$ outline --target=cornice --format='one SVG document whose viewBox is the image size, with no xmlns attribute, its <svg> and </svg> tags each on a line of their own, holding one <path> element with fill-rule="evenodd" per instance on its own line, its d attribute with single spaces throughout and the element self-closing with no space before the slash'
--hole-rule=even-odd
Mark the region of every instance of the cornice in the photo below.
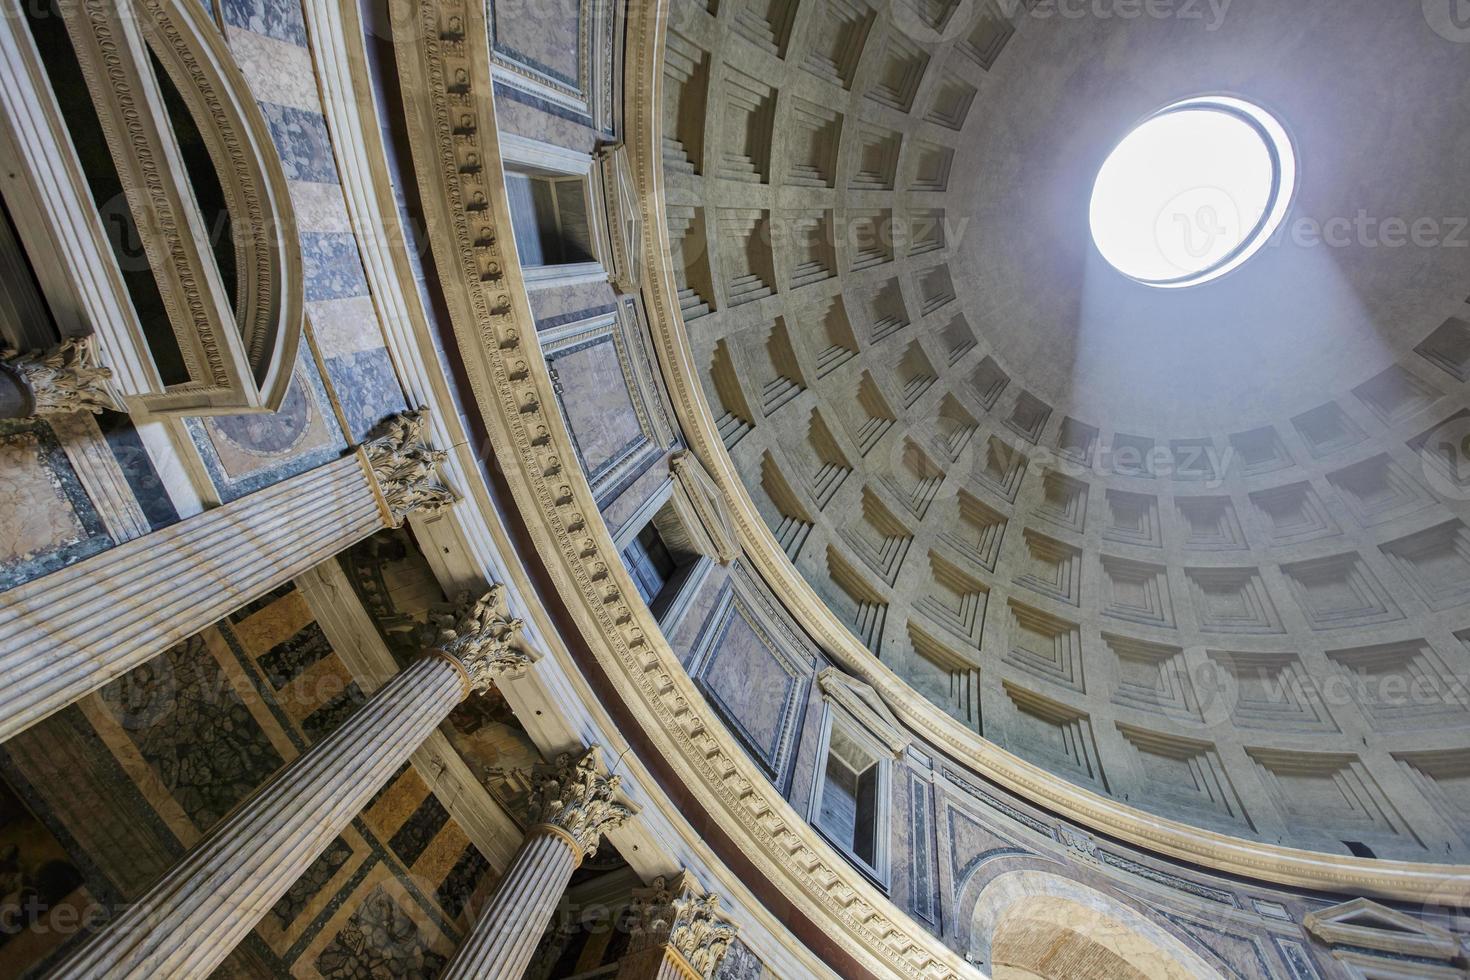
<svg viewBox="0 0 1470 980">
<path fill-rule="evenodd" d="M 506 481 L 551 578 L 576 621 L 582 637 L 670 768 L 701 800 L 751 863 L 824 932 L 844 940 L 845 953 L 878 976 L 935 977 L 974 975 L 971 967 L 888 901 L 817 836 L 738 747 L 689 679 L 626 574 L 575 457 L 537 340 L 514 248 L 500 162 L 483 7 L 454 2 L 418 5 L 399 1 L 392 10 L 394 36 L 414 145 L 418 175 L 440 278 L 465 370 Z M 634 7 L 628 43 L 640 65 L 658 65 L 666 6 Z M 645 101 L 630 90 L 630 104 Z"/>
<path fill-rule="evenodd" d="M 684 437 L 724 497 L 746 559 L 804 628 L 844 668 L 870 685 L 913 733 L 958 762 L 1024 798 L 1092 830 L 1160 854 L 1222 872 L 1290 886 L 1411 901 L 1432 901 L 1470 890 L 1470 866 L 1358 858 L 1274 845 L 1217 833 L 1155 815 L 1083 789 L 1012 754 L 964 727 L 924 698 L 866 648 L 831 611 L 793 565 L 758 512 L 722 442 L 701 385 L 689 338 L 679 315 L 664 204 L 662 161 L 662 53 L 667 4 L 634 5 L 630 13 L 626 71 L 624 140 L 643 222 L 643 291 L 654 348 Z"/>
</svg>

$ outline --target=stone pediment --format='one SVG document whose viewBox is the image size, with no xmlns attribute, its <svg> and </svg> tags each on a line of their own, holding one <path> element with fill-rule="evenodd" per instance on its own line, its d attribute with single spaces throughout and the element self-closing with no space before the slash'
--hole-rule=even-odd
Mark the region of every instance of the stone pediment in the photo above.
<svg viewBox="0 0 1470 980">
<path fill-rule="evenodd" d="M 818 673 L 817 680 L 825 699 L 840 706 L 856 721 L 896 757 L 902 754 L 913 739 L 872 687 L 845 674 L 835 667 L 830 667 Z"/>
<path fill-rule="evenodd" d="M 1308 914 L 1304 919 L 1305 928 L 1328 946 L 1352 946 L 1362 949 L 1448 961 L 1456 955 L 1459 946 L 1453 933 L 1365 898 L 1359 898 L 1342 904 Z"/>
</svg>

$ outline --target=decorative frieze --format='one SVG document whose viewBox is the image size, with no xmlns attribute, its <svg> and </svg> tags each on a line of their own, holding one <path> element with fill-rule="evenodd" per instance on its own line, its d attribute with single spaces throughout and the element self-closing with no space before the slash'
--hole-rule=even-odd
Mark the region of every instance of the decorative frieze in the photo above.
<svg viewBox="0 0 1470 980">
<path fill-rule="evenodd" d="M 427 143 L 441 149 L 435 166 L 418 169 L 421 195 L 430 207 L 433 245 L 457 260 L 438 264 L 445 297 L 471 382 L 497 397 L 478 401 L 490 437 L 517 461 L 504 472 L 518 498 L 536 511 L 530 531 L 549 566 L 566 571 L 564 597 L 587 611 L 583 633 L 593 654 L 614 679 L 643 726 L 660 716 L 671 756 L 689 767 L 687 778 L 754 860 L 805 913 L 852 940 L 850 951 L 866 968 L 916 978 L 951 976 L 963 965 L 957 956 L 901 915 L 826 846 L 804 821 L 782 818 L 768 781 L 704 710 L 672 652 L 653 634 L 654 624 L 620 573 L 612 539 L 595 523 L 596 504 L 584 482 L 567 478 L 557 462 L 575 455 L 549 379 L 534 346 L 534 322 L 523 291 L 514 288 L 516 260 L 497 233 L 494 215 L 505 212 L 504 192 L 494 179 L 472 189 L 460 178 L 465 164 L 452 133 L 496 130 L 487 53 L 466 44 L 463 57 L 439 47 L 445 19 L 463 14 L 468 37 L 484 29 L 481 12 L 472 5 L 445 3 L 436 5 L 396 5 L 393 26 L 400 75 L 415 97 L 403 103 L 410 130 L 444 135 Z M 698 310 L 708 295 L 684 291 L 707 284 L 708 253 L 700 209 L 667 208 L 668 228 L 658 229 L 659 212 L 645 182 L 650 171 L 646 145 L 628 143 L 644 219 L 644 274 L 670 289 L 653 288 L 650 319 L 665 323 L 674 309 Z M 647 89 L 659 76 L 651 56 L 665 23 L 658 8 L 630 10 L 628 49 L 639 64 L 624 105 L 639 118 L 628 121 L 629 132 L 647 132 L 648 117 L 661 103 Z M 792 840 L 779 855 L 762 844 L 774 835 Z M 475 273 L 491 265 L 507 273 L 489 279 Z M 556 831 L 548 825 L 532 842 L 551 842 Z M 669 259 L 684 278 L 670 282 Z M 666 233 L 681 244 L 663 252 Z"/>
</svg>

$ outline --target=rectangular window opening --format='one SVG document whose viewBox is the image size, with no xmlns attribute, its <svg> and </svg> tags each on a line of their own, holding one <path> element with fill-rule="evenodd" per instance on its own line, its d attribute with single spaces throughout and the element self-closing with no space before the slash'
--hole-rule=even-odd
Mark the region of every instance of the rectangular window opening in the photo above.
<svg viewBox="0 0 1470 980">
<path fill-rule="evenodd" d="M 581 177 L 555 177 L 508 171 L 505 178 L 518 254 L 522 265 L 529 268 L 574 265 L 596 262 L 589 219 L 586 181 Z"/>
<path fill-rule="evenodd" d="M 876 874 L 878 870 L 878 853 L 880 814 L 880 764 L 878 759 L 858 744 L 841 729 L 835 726 L 831 730 L 817 814 L 817 826 L 832 840 Z"/>
<path fill-rule="evenodd" d="M 666 502 L 622 549 L 621 557 L 641 596 L 656 618 L 662 619 L 674 603 L 701 557 L 671 502 Z"/>
</svg>

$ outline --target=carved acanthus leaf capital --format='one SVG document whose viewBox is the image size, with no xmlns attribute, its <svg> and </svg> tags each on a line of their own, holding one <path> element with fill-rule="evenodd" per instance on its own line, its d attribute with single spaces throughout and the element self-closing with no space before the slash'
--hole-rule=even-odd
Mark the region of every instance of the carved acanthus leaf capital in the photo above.
<svg viewBox="0 0 1470 980">
<path fill-rule="evenodd" d="M 70 414 L 85 411 L 99 413 L 104 410 L 120 410 L 120 406 L 110 386 L 112 371 L 98 363 L 94 337 L 73 337 L 63 341 L 59 346 L 42 351 L 20 352 L 9 349 L 0 350 L 0 363 L 28 389 L 32 404 L 28 414 L 33 417 Z"/>
<path fill-rule="evenodd" d="M 531 655 L 518 643 L 523 621 L 510 616 L 504 585 L 496 584 L 476 600 L 469 592 L 461 593 L 456 604 L 431 611 L 420 637 L 423 645 L 450 655 L 464 669 L 475 689 L 482 692 L 488 690 L 500 674 L 525 670 L 532 662 Z"/>
<path fill-rule="evenodd" d="M 632 947 L 642 949 L 669 944 L 706 980 L 712 977 L 735 937 L 736 927 L 726 919 L 720 909 L 720 900 L 716 894 L 701 894 L 686 871 L 671 881 L 662 876 L 655 878 L 648 888 L 634 890 L 632 909 Z"/>
<path fill-rule="evenodd" d="M 593 856 L 603 834 L 620 826 L 632 815 L 630 809 L 614 800 L 613 795 L 620 784 L 620 776 L 603 776 L 600 770 L 600 750 L 593 746 L 579 754 L 563 753 L 553 763 L 536 767 L 533 773 L 534 785 L 531 794 L 528 817 L 531 825 L 547 825 L 567 834 L 578 843 L 582 858 Z"/>
<path fill-rule="evenodd" d="M 448 452 L 431 447 L 424 438 L 428 409 L 422 409 L 398 414 L 384 421 L 362 448 L 395 525 L 414 512 L 431 515 L 455 502 L 459 496 L 439 479 L 438 468 L 448 457 Z"/>
</svg>

